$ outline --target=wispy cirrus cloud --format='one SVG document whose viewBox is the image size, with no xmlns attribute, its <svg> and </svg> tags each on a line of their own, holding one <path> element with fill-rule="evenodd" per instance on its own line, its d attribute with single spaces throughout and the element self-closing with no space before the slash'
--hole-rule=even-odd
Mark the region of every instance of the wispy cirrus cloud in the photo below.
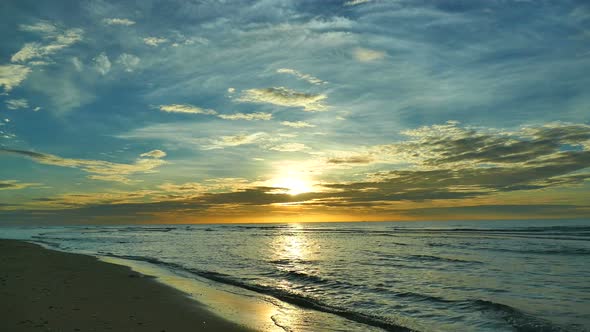
<svg viewBox="0 0 590 332">
<path fill-rule="evenodd" d="M 201 114 L 208 115 L 213 115 L 225 120 L 245 120 L 249 121 L 258 120 L 272 120 L 272 114 L 264 112 L 244 113 L 224 114 L 220 114 L 216 111 L 212 109 L 206 109 L 196 106 L 188 104 L 170 104 L 168 105 L 160 105 L 159 110 L 164 112 L 171 113 Z"/>
<path fill-rule="evenodd" d="M 80 207 L 107 204 L 136 204 L 145 201 L 156 192 L 149 190 L 136 190 L 129 192 L 112 190 L 108 192 L 92 193 L 72 193 L 62 194 L 50 197 L 44 197 L 35 199 L 37 207 L 41 207 L 50 211 L 62 211 Z"/>
<path fill-rule="evenodd" d="M 7 92 L 11 91 L 13 88 L 18 86 L 26 79 L 28 75 L 31 71 L 31 69 L 25 66 L 21 65 L 7 64 L 9 65 L 0 65 L 0 86 L 3 86 L 4 90 Z"/>
<path fill-rule="evenodd" d="M 25 99 L 9 99 L 11 100 L 6 100 L 5 103 L 7 108 L 13 110 L 25 108 L 28 108 L 29 106 L 28 101 Z"/>
<path fill-rule="evenodd" d="M 328 158 L 327 161 L 328 164 L 368 164 L 374 161 L 376 159 L 372 156 L 367 154 L 368 155 L 357 155 L 341 157 L 336 157 Z"/>
<path fill-rule="evenodd" d="M 316 127 L 316 126 L 310 123 L 303 121 L 283 121 L 282 120 L 281 125 L 290 127 L 295 128 L 309 128 Z"/>
<path fill-rule="evenodd" d="M 242 134 L 234 135 L 222 136 L 217 139 L 213 140 L 213 144 L 205 148 L 209 149 L 214 149 L 226 147 L 231 147 L 243 145 L 256 143 L 266 138 L 268 134 L 261 132 L 250 134 Z"/>
<path fill-rule="evenodd" d="M 355 58 L 359 61 L 362 62 L 371 62 L 380 60 L 386 57 L 387 53 L 383 51 L 373 50 L 374 49 L 360 48 L 356 48 L 353 53 Z"/>
<path fill-rule="evenodd" d="M 171 104 L 167 105 L 160 105 L 159 110 L 164 112 L 171 113 L 179 113 L 196 114 L 215 115 L 219 114 L 215 110 L 209 109 L 205 109 L 197 106 L 186 104 Z"/>
<path fill-rule="evenodd" d="M 218 117 L 222 119 L 229 120 L 245 120 L 249 121 L 256 120 L 271 120 L 272 118 L 272 114 L 270 113 L 260 112 L 256 112 L 254 113 L 246 113 L 224 114 L 219 114 Z"/>
<path fill-rule="evenodd" d="M 0 180 L 0 190 L 18 190 L 27 188 L 40 185 L 39 183 L 27 183 L 21 182 L 17 180 Z"/>
<path fill-rule="evenodd" d="M 306 144 L 298 143 L 282 143 L 284 144 L 273 145 L 275 146 L 271 146 L 267 149 L 271 150 L 285 152 L 295 152 L 302 151 L 310 148 L 305 145 Z"/>
<path fill-rule="evenodd" d="M 161 150 L 157 149 L 158 150 L 154 150 L 144 153 L 140 154 L 140 157 L 146 157 L 159 159 L 167 156 L 167 153 Z"/>
<path fill-rule="evenodd" d="M 326 84 L 327 82 L 320 79 L 311 75 L 302 73 L 294 69 L 286 68 L 280 68 L 275 72 L 280 73 L 292 75 L 298 78 L 299 79 L 304 80 L 311 84 L 318 85 Z"/>
<path fill-rule="evenodd" d="M 65 29 L 48 21 L 43 21 L 30 25 L 20 25 L 20 30 L 23 31 L 39 34 L 45 42 L 37 42 L 27 43 L 16 53 L 11 57 L 11 61 L 14 62 L 23 63 L 33 59 L 43 59 L 48 56 L 52 55 L 63 49 L 68 47 L 82 40 L 83 38 L 84 30 L 79 28 Z"/>
<path fill-rule="evenodd" d="M 206 192 L 208 188 L 204 185 L 200 183 L 194 182 L 188 182 L 180 184 L 176 184 L 168 182 L 160 185 L 157 187 L 167 193 L 178 193 L 186 195 L 189 194 L 193 194 Z"/>
<path fill-rule="evenodd" d="M 179 184 L 168 182 L 162 184 L 156 187 L 164 192 L 164 194 L 169 194 L 171 193 L 177 195 L 171 198 L 174 199 L 183 199 L 200 196 L 205 194 L 229 192 L 233 192 L 254 186 L 254 184 L 243 178 L 210 178 L 200 182 L 187 182 Z"/>
<path fill-rule="evenodd" d="M 103 18 L 103 23 L 107 25 L 113 25 L 126 26 L 130 26 L 136 24 L 136 22 L 132 20 L 125 18 L 105 18 L 104 20 Z"/>
<path fill-rule="evenodd" d="M 145 37 L 144 39 L 143 37 L 143 42 L 147 45 L 155 47 L 159 46 L 160 44 L 167 43 L 169 40 L 167 38 L 157 37 Z"/>
<path fill-rule="evenodd" d="M 346 1 L 344 4 L 344 6 L 354 6 L 371 2 L 371 0 L 349 0 L 351 1 Z"/>
<path fill-rule="evenodd" d="M 156 172 L 156 169 L 166 163 L 162 158 L 166 155 L 163 151 L 159 150 L 150 151 L 140 155 L 140 157 L 134 163 L 130 164 L 115 163 L 106 161 L 82 159 L 66 158 L 54 155 L 23 150 L 7 149 L 1 148 L 0 153 L 9 154 L 26 157 L 40 164 L 64 167 L 75 168 L 91 174 L 87 178 L 96 180 L 111 181 L 126 183 L 135 182 L 127 177 L 130 175 L 152 173 Z"/>
<path fill-rule="evenodd" d="M 323 111 L 327 110 L 327 106 L 323 102 L 328 97 L 324 94 L 303 93 L 283 87 L 271 87 L 273 88 L 254 89 L 250 89 L 243 91 L 240 97 L 235 100 L 239 102 L 256 103 L 266 103 L 279 106 L 303 108 L 304 111 L 312 112 Z"/>
</svg>

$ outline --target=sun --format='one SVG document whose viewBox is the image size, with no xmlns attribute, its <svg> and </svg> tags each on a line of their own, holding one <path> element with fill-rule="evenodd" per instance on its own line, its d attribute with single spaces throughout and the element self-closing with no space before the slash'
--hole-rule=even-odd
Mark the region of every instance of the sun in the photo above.
<svg viewBox="0 0 590 332">
<path fill-rule="evenodd" d="M 288 174 L 277 178 L 272 181 L 272 186 L 278 188 L 285 188 L 287 194 L 292 195 L 296 195 L 312 191 L 312 184 L 310 180 L 293 174 Z"/>
</svg>

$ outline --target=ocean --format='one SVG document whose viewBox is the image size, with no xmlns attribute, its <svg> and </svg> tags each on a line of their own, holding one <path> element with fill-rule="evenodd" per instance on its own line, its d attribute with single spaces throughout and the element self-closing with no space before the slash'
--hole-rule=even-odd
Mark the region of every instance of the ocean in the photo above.
<svg viewBox="0 0 590 332">
<path fill-rule="evenodd" d="M 272 324 L 255 328 L 282 331 L 585 331 L 590 328 L 590 220 L 527 220 L 521 221 L 402 222 L 191 225 L 23 227 L 0 228 L 0 238 L 14 238 L 34 241 L 59 250 L 96 255 L 106 259 L 111 258 L 132 266 L 149 266 L 154 273 L 178 276 L 185 286 L 192 280 L 230 295 L 264 303 L 272 309 L 265 318 Z M 238 305 L 231 310 L 238 318 L 241 310 Z M 220 295 L 208 297 L 213 303 Z"/>
</svg>

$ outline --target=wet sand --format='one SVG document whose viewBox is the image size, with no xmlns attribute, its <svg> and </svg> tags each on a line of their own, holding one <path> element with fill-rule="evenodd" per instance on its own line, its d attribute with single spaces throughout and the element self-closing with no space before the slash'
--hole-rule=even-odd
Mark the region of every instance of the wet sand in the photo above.
<svg viewBox="0 0 590 332">
<path fill-rule="evenodd" d="M 48 250 L 36 245 L 20 241 L 0 240 L 0 331 L 150 331 L 159 332 L 222 331 L 248 331 L 248 329 L 218 317 L 204 306 L 189 298 L 184 294 L 151 278 L 134 272 L 127 267 L 102 262 L 93 257 Z"/>
</svg>

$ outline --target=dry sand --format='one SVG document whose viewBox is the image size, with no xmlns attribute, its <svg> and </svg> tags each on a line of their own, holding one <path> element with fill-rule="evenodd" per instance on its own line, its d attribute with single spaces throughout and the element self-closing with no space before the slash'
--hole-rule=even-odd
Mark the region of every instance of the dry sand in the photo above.
<svg viewBox="0 0 590 332">
<path fill-rule="evenodd" d="M 126 331 L 180 332 L 201 331 L 247 331 L 248 329 L 223 319 L 210 312 L 203 306 L 176 290 L 130 270 L 126 267 L 102 262 L 91 256 L 72 254 L 48 250 L 36 245 L 20 241 L 0 240 L 0 331 Z"/>
</svg>

